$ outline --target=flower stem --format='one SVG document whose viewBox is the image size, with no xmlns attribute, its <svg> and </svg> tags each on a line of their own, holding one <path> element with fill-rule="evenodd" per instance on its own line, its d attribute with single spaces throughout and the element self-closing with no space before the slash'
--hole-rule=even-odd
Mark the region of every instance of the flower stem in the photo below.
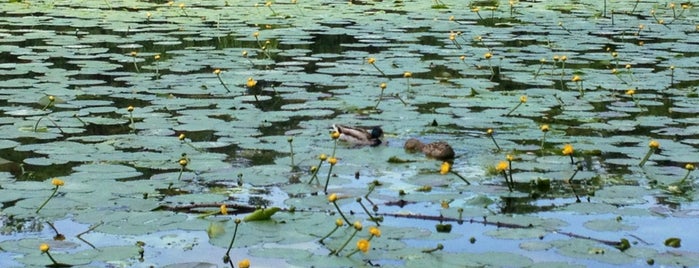
<svg viewBox="0 0 699 268">
<path fill-rule="evenodd" d="M 522 102 L 519 102 L 516 106 L 511 109 L 505 116 L 511 116 L 509 115 L 517 109 L 517 108 L 521 106 Z"/>
<path fill-rule="evenodd" d="M 386 77 L 386 75 L 379 67 L 372 63 L 371 65 L 378 71 L 382 74 L 382 76 Z"/>
<path fill-rule="evenodd" d="M 229 94 L 231 91 L 224 82 L 220 76 L 220 74 L 217 74 L 217 77 L 220 82 L 225 89 L 226 89 Z"/>
<path fill-rule="evenodd" d="M 378 110 L 377 109 L 383 97 L 384 91 L 384 89 L 381 89 L 381 92 L 376 104 L 375 103 L 374 110 Z"/>
<path fill-rule="evenodd" d="M 343 213 L 340 208 L 337 204 L 336 202 L 332 202 L 338 212 L 341 216 L 345 222 L 349 223 L 350 222 L 347 218 Z"/>
<path fill-rule="evenodd" d="M 235 226 L 233 235 L 230 243 L 225 255 L 228 257 L 230 252 L 236 237 L 239 224 L 240 224 L 240 220 L 235 220 Z"/>
<path fill-rule="evenodd" d="M 455 175 L 462 180 L 468 185 L 472 184 L 471 183 L 461 175 L 458 173 L 452 170 L 449 171 L 449 172 Z"/>
<path fill-rule="evenodd" d="M 511 183 L 509 182 L 507 173 L 504 169 L 502 172 L 506 182 L 506 184 L 510 192 L 513 192 L 513 189 L 512 184 L 514 184 L 513 182 Z"/>
<path fill-rule="evenodd" d="M 358 199 L 357 197 L 357 202 L 358 202 L 365 212 L 369 217 L 369 219 L 375 223 L 376 223 L 377 226 L 380 226 L 380 220 L 376 218 L 370 213 L 366 207 L 362 202 L 362 200 L 360 196 Z"/>
<path fill-rule="evenodd" d="M 640 167 L 642 167 L 644 166 L 646 162 L 655 151 L 655 148 L 650 148 L 646 155 L 644 157 L 639 164 Z"/>
<path fill-rule="evenodd" d="M 541 144 L 541 154 L 544 155 L 545 147 L 546 136 L 547 132 L 543 132 L 543 134 Z"/>
<path fill-rule="evenodd" d="M 688 179 L 690 174 L 693 171 L 691 170 L 687 170 L 687 172 L 683 179 L 677 184 L 681 184 L 680 185 L 682 184 Z"/>
<path fill-rule="evenodd" d="M 329 182 L 329 181 L 334 165 L 331 165 L 329 169 L 324 188 L 324 191 L 327 195 L 327 190 Z"/>
<path fill-rule="evenodd" d="M 332 235 L 335 231 L 339 229 L 340 226 L 336 225 L 335 228 L 326 235 L 319 240 L 319 243 L 323 244 L 323 240 L 327 238 Z"/>
<path fill-rule="evenodd" d="M 52 267 L 53 266 L 61 267 L 59 266 L 62 264 L 60 264 L 53 258 L 49 252 L 49 251 L 44 252 L 46 253 L 49 258 L 53 263 Z"/>
<path fill-rule="evenodd" d="M 492 135 L 490 135 L 490 137 L 497 149 L 497 151 L 501 151 L 501 148 L 500 147 Z"/>
<path fill-rule="evenodd" d="M 179 173 L 177 181 L 178 179 L 178 182 L 181 178 L 185 167 L 183 166 L 182 165 Z"/>
<path fill-rule="evenodd" d="M 59 186 L 55 186 L 54 191 L 52 193 L 43 203 L 36 211 L 35 213 L 39 213 L 39 212 L 49 201 L 50 200 L 55 196 L 59 188 Z"/>
<path fill-rule="evenodd" d="M 313 173 L 311 178 L 308 182 L 308 184 L 311 184 L 314 180 L 318 181 L 317 174 L 324 161 L 322 160 L 321 160 L 318 166 L 314 172 Z"/>
<path fill-rule="evenodd" d="M 351 236 L 347 240 L 340 248 L 332 252 L 331 251 L 331 255 L 335 255 L 337 256 L 349 243 L 352 240 L 359 230 L 355 229 Z"/>
</svg>

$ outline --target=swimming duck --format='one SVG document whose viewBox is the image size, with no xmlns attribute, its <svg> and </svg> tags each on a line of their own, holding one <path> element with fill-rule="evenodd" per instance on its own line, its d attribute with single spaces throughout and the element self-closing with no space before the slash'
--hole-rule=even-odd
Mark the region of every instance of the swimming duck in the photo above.
<svg viewBox="0 0 699 268">
<path fill-rule="evenodd" d="M 369 130 L 337 124 L 333 124 L 333 130 L 341 134 L 340 135 L 339 139 L 356 145 L 365 145 L 376 146 L 382 143 L 380 139 L 383 134 L 383 130 L 379 127 L 374 127 Z"/>
<path fill-rule="evenodd" d="M 428 157 L 443 161 L 452 160 L 454 159 L 455 155 L 453 148 L 447 143 L 443 141 L 439 141 L 425 144 L 414 138 L 411 138 L 406 141 L 404 145 L 404 149 L 410 152 L 421 151 Z"/>
</svg>

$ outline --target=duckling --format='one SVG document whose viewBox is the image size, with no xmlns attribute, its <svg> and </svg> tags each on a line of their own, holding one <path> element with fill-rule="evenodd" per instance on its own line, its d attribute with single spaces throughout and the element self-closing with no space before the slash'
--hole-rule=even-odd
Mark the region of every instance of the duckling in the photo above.
<svg viewBox="0 0 699 268">
<path fill-rule="evenodd" d="M 370 130 L 363 129 L 359 128 L 336 124 L 333 124 L 333 130 L 338 132 L 340 135 L 339 139 L 356 145 L 364 145 L 377 146 L 383 142 L 379 139 L 383 136 L 383 130 L 379 127 L 374 127 Z"/>
<path fill-rule="evenodd" d="M 428 157 L 443 161 L 452 160 L 454 159 L 455 155 L 453 148 L 447 143 L 443 141 L 434 142 L 425 144 L 414 138 L 411 138 L 406 141 L 404 145 L 404 149 L 410 152 L 421 151 Z"/>
</svg>

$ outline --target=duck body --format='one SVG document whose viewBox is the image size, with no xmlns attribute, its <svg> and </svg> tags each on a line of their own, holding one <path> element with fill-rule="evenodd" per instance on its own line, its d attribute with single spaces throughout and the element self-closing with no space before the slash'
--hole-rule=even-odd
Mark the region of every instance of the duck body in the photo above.
<svg viewBox="0 0 699 268">
<path fill-rule="evenodd" d="M 378 146 L 383 142 L 379 139 L 383 136 L 383 130 L 379 127 L 374 127 L 370 130 L 354 127 L 347 126 L 345 125 L 333 124 L 333 131 L 340 133 L 339 139 L 355 145 L 363 145 Z"/>
<path fill-rule="evenodd" d="M 443 141 L 439 141 L 431 143 L 423 143 L 415 138 L 411 138 L 406 141 L 404 147 L 405 150 L 411 152 L 421 151 L 428 157 L 444 161 L 453 160 L 455 157 L 455 153 L 452 147 L 447 143 Z"/>
</svg>

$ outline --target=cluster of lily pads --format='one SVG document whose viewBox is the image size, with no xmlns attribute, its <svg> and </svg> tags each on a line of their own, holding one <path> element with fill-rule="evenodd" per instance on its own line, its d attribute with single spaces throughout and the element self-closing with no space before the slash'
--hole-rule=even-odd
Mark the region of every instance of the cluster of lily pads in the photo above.
<svg viewBox="0 0 699 268">
<path fill-rule="evenodd" d="M 0 84 L 0 168 L 0 266 L 69 265 L 161 266 L 192 263 L 210 265 L 224 260 L 226 266 L 248 267 L 250 263 L 271 266 L 429 266 L 502 266 L 653 263 L 690 266 L 699 264 L 691 234 L 646 229 L 652 224 L 681 226 L 696 223 L 694 165 L 697 161 L 697 74 L 696 11 L 691 3 L 668 3 L 601 1 L 420 1 L 318 1 L 264 2 L 208 1 L 196 3 L 126 1 L 10 1 L 0 6 L 2 73 Z M 326 130 L 332 122 L 383 126 L 387 131 L 387 145 L 357 148 L 327 142 Z M 414 137 L 450 142 L 457 152 L 456 160 L 441 163 L 407 155 L 401 148 L 405 138 Z"/>
</svg>

